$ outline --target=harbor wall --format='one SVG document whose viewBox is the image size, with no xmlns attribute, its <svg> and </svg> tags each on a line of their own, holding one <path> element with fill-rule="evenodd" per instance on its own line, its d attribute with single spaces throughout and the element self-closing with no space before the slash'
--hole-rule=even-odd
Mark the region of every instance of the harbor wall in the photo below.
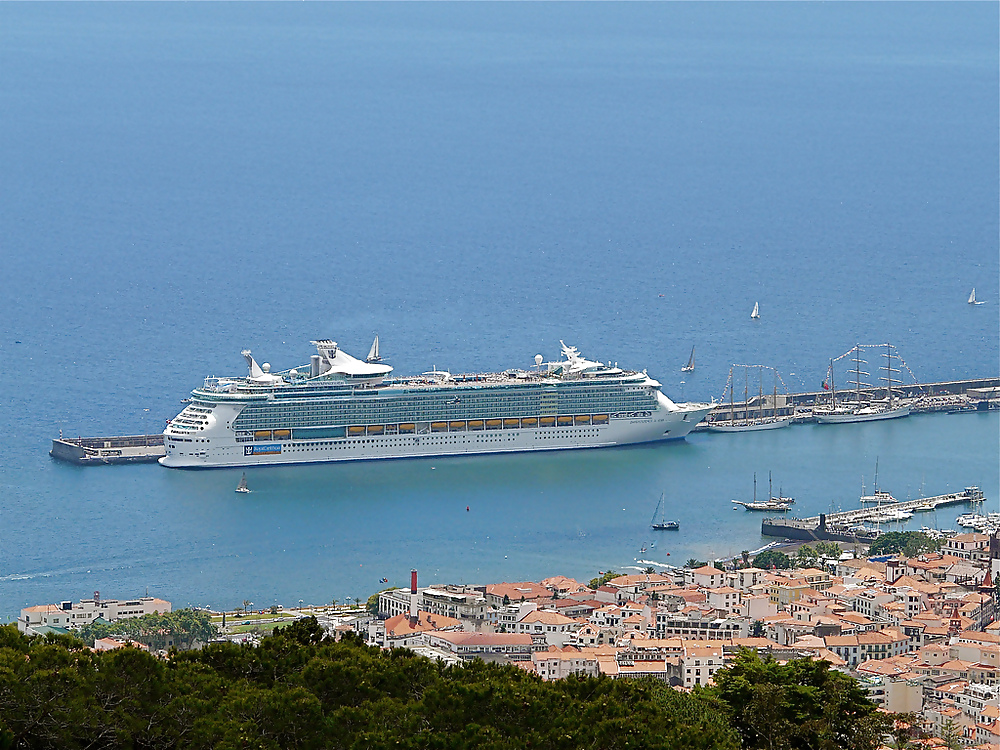
<svg viewBox="0 0 1000 750">
<path fill-rule="evenodd" d="M 50 455 L 56 459 L 80 465 L 113 464 L 155 462 L 166 453 L 163 434 L 143 435 L 65 439 L 61 438 L 53 440 Z"/>
</svg>

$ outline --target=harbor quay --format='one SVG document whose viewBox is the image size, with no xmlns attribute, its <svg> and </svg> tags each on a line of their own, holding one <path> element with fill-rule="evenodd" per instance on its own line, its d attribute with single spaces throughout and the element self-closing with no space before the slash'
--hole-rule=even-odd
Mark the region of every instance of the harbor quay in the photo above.
<svg viewBox="0 0 1000 750">
<path fill-rule="evenodd" d="M 1000 408 L 1000 378 L 981 378 L 910 385 L 896 384 L 893 389 L 900 399 L 908 403 L 912 414 L 963 411 L 985 411 Z M 696 429 L 704 429 L 711 423 L 738 420 L 753 420 L 761 415 L 769 417 L 790 417 L 793 423 L 808 423 L 816 421 L 813 411 L 815 407 L 831 402 L 832 393 L 829 389 L 797 393 L 766 393 L 752 394 L 744 400 L 717 402 L 716 407 Z M 837 393 L 837 395 L 858 398 L 864 402 L 876 401 L 885 396 L 885 388 L 866 387 Z"/>
<path fill-rule="evenodd" d="M 869 507 L 818 515 L 801 519 L 776 517 L 762 519 L 761 535 L 808 541 L 823 540 L 849 542 L 865 541 L 870 542 L 879 536 L 881 529 L 876 526 L 865 526 L 908 517 L 916 512 L 931 512 L 938 508 L 959 504 L 982 504 L 985 499 L 979 487 L 969 487 L 960 492 L 898 502 L 894 500 Z"/>
</svg>

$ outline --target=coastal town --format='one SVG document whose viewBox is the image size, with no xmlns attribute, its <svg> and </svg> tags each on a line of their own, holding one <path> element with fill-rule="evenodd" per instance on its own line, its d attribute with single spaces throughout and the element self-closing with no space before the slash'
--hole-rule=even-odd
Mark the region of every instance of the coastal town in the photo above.
<svg viewBox="0 0 1000 750">
<path fill-rule="evenodd" d="M 996 607 L 1000 578 L 1000 534 L 962 533 L 944 540 L 938 552 L 868 556 L 828 543 L 800 547 L 791 557 L 771 551 L 715 565 L 702 564 L 621 575 L 610 571 L 587 583 L 557 575 L 540 580 L 471 585 L 419 585 L 417 570 L 411 571 L 410 587 L 382 590 L 363 603 L 252 610 L 248 600 L 239 611 L 211 613 L 218 639 L 252 643 L 272 629 L 301 618 L 314 617 L 330 637 L 339 638 L 349 632 L 382 649 L 404 648 L 449 665 L 475 659 L 512 664 L 549 682 L 575 675 L 605 676 L 616 679 L 651 677 L 684 692 L 711 684 L 714 675 L 746 648 L 779 662 L 811 656 L 856 679 L 871 700 L 887 711 L 918 716 L 923 749 L 951 747 L 950 742 L 981 750 L 1000 748 L 1000 627 Z M 126 601 L 100 599 L 98 591 L 92 599 L 24 608 L 17 627 L 26 634 L 70 633 L 84 626 L 170 612 L 170 602 L 148 596 Z M 94 642 L 94 649 L 149 646 L 105 637 Z"/>
</svg>

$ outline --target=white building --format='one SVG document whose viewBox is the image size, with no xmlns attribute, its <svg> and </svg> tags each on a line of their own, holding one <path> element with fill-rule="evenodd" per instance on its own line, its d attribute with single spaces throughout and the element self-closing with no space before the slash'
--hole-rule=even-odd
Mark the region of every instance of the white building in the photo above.
<svg viewBox="0 0 1000 750">
<path fill-rule="evenodd" d="M 39 628 L 77 629 L 92 623 L 99 618 L 109 622 L 157 613 L 163 614 L 171 612 L 171 603 L 164 600 L 152 597 L 144 597 L 132 600 L 103 600 L 95 596 L 95 598 L 78 602 L 64 601 L 59 604 L 39 605 L 22 609 L 17 624 L 22 633 L 33 634 L 38 633 Z"/>
</svg>

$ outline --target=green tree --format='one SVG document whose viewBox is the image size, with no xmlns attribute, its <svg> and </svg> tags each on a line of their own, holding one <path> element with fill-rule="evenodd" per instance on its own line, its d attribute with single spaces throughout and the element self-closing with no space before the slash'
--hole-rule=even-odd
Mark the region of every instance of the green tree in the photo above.
<svg viewBox="0 0 1000 750">
<path fill-rule="evenodd" d="M 766 570 L 774 568 L 779 569 L 787 569 L 792 567 L 792 561 L 785 553 L 775 550 L 766 550 L 755 557 L 753 561 L 754 567 Z"/>
<path fill-rule="evenodd" d="M 925 552 L 936 551 L 940 546 L 940 542 L 919 531 L 909 531 L 905 532 L 886 532 L 880 535 L 870 546 L 869 555 L 880 555 L 901 553 L 909 558 Z"/>
<path fill-rule="evenodd" d="M 828 668 L 830 663 L 809 658 L 792 660 L 785 664 L 762 658 L 754 651 L 743 650 L 729 667 L 719 670 L 714 677 L 715 685 L 703 690 L 707 697 L 717 700 L 741 738 L 743 747 L 751 750 L 764 749 L 875 750 L 892 724 L 891 718 L 879 712 L 853 678 Z"/>
<path fill-rule="evenodd" d="M 598 577 L 590 580 L 588 584 L 589 588 L 595 589 L 599 588 L 615 578 L 619 577 L 621 574 L 612 570 L 609 570 Z"/>
<path fill-rule="evenodd" d="M 694 558 L 690 558 L 685 562 L 683 567 L 691 569 L 696 569 L 707 565 L 707 561 L 700 561 Z"/>
<path fill-rule="evenodd" d="M 817 554 L 822 558 L 835 559 L 839 559 L 841 553 L 841 549 L 838 543 L 826 541 L 819 541 L 815 543 L 814 548 Z"/>
<path fill-rule="evenodd" d="M 95 639 L 110 637 L 142 643 L 155 651 L 175 647 L 179 649 L 188 649 L 199 643 L 207 643 L 217 636 L 218 630 L 208 613 L 190 609 L 183 609 L 163 614 L 155 613 L 140 617 L 121 620 L 111 623 L 93 623 L 81 628 L 78 634 L 80 639 L 89 646 L 93 646 Z"/>
<path fill-rule="evenodd" d="M 750 636 L 756 638 L 761 638 L 766 636 L 764 624 L 761 620 L 756 620 L 752 622 L 750 630 Z"/>
<path fill-rule="evenodd" d="M 960 750 L 963 746 L 963 737 L 961 728 L 950 718 L 942 722 L 941 729 L 940 738 L 948 750 Z"/>
<path fill-rule="evenodd" d="M 914 740 L 920 737 L 921 733 L 919 729 L 922 720 L 920 716 L 914 713 L 900 713 L 893 716 L 893 725 L 888 732 L 892 739 L 888 746 L 894 750 L 910 750 L 917 747 Z"/>
<path fill-rule="evenodd" d="M 808 545 L 803 545 L 796 551 L 795 558 L 795 563 L 797 567 L 811 567 L 815 565 L 819 556 L 816 549 Z"/>
</svg>

